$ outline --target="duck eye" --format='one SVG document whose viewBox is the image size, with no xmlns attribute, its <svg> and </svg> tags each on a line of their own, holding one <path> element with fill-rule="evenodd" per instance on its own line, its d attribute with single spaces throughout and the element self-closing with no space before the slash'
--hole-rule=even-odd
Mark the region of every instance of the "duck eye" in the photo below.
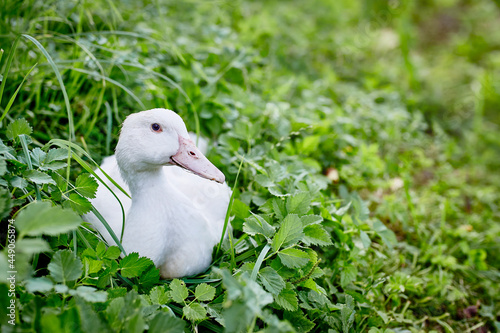
<svg viewBox="0 0 500 333">
<path fill-rule="evenodd" d="M 155 132 L 161 132 L 162 130 L 161 126 L 159 124 L 155 123 L 154 122 L 151 126 L 151 129 Z"/>
</svg>

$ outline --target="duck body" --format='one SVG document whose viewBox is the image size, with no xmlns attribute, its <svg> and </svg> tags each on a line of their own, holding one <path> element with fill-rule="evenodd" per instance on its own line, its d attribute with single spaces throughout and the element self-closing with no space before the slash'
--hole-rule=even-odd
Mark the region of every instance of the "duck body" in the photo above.
<svg viewBox="0 0 500 333">
<path fill-rule="evenodd" d="M 212 249 L 219 241 L 222 235 L 225 217 L 231 192 L 224 182 L 224 176 L 196 148 L 190 139 L 183 122 L 174 112 L 163 109 L 155 109 L 134 114 L 132 121 L 125 120 L 116 150 L 116 154 L 105 159 L 101 168 L 132 196 L 132 200 L 107 181 L 107 184 L 120 200 L 125 212 L 125 226 L 122 243 L 126 253 L 137 252 L 141 255 L 151 258 L 160 271 L 162 278 L 173 278 L 192 275 L 205 271 L 211 263 Z M 92 203 L 108 223 L 119 239 L 122 231 L 123 216 L 120 205 L 109 189 L 104 186 L 100 186 Z M 101 234 L 109 244 L 114 245 L 114 241 L 103 225 L 93 214 L 89 212 L 85 217 Z M 158 133 L 150 130 L 151 124 L 161 124 L 163 131 Z M 96 173 L 103 179 L 107 180 L 100 170 Z M 190 174 L 181 168 L 195 172 Z M 168 128 L 174 122 L 173 130 Z M 162 134 L 171 131 L 169 135 Z"/>
</svg>

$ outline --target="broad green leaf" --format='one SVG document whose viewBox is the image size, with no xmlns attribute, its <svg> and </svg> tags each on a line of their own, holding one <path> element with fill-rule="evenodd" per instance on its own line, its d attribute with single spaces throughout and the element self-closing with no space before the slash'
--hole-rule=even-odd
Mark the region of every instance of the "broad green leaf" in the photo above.
<svg viewBox="0 0 500 333">
<path fill-rule="evenodd" d="M 83 196 L 89 198 L 95 198 L 95 194 L 97 190 L 98 184 L 96 180 L 88 173 L 82 173 L 76 180 L 76 190 Z"/>
<path fill-rule="evenodd" d="M 49 313 L 51 314 L 47 314 L 42 317 L 40 322 L 41 326 L 41 331 L 44 332 L 64 332 L 66 331 L 62 328 L 63 324 L 61 318 L 59 317 L 54 313 Z"/>
<path fill-rule="evenodd" d="M 396 243 L 397 245 L 397 239 L 393 231 L 387 228 L 380 220 L 376 220 L 373 225 L 373 228 L 376 233 L 380 236 L 386 246 L 387 245 L 391 250 Z"/>
<path fill-rule="evenodd" d="M 48 278 L 46 277 L 41 277 L 37 278 L 32 278 L 28 280 L 25 282 L 25 286 L 28 292 L 33 293 L 37 292 L 44 293 L 49 292 L 54 286 L 53 282 Z"/>
<path fill-rule="evenodd" d="M 6 162 L 4 158 L 0 158 L 0 176 L 3 176 L 7 171 L 7 166 Z"/>
<path fill-rule="evenodd" d="M 342 327 L 343 333 L 349 333 L 354 321 L 354 316 L 356 312 L 354 309 L 354 304 L 353 306 L 354 301 L 351 295 L 346 295 L 346 304 L 341 305 L 341 315 Z"/>
<path fill-rule="evenodd" d="M 216 289 L 213 287 L 205 283 L 198 284 L 195 290 L 195 296 L 198 301 L 210 301 L 214 298 Z"/>
<path fill-rule="evenodd" d="M 294 290 L 290 289 L 287 288 L 282 290 L 279 295 L 275 295 L 274 297 L 274 301 L 282 308 L 288 311 L 296 311 L 298 308 L 298 301 L 297 296 Z"/>
<path fill-rule="evenodd" d="M 294 244 L 298 241 L 303 237 L 303 232 L 302 234 L 303 227 L 302 223 L 298 215 L 294 214 L 289 214 L 283 221 L 278 231 L 274 237 L 272 244 L 273 249 L 276 253 L 282 246 L 286 246 Z"/>
<path fill-rule="evenodd" d="M 74 300 L 79 311 L 79 317 L 81 324 L 81 332 L 106 332 L 106 327 L 102 322 L 101 317 L 97 314 L 92 305 L 85 301 L 80 297 L 76 296 Z"/>
<path fill-rule="evenodd" d="M 176 302 L 181 304 L 185 302 L 184 301 L 188 296 L 188 290 L 184 282 L 178 279 L 174 279 L 170 284 L 170 297 Z"/>
<path fill-rule="evenodd" d="M 24 177 L 33 182 L 37 184 L 51 184 L 56 185 L 56 183 L 48 174 L 41 172 L 37 170 L 27 170 L 23 172 L 23 177 Z"/>
<path fill-rule="evenodd" d="M 64 283 L 76 280 L 81 276 L 83 266 L 81 260 L 77 257 L 69 250 L 58 250 L 54 255 L 51 261 L 48 265 L 48 269 L 54 281 Z"/>
<path fill-rule="evenodd" d="M 8 255 L 7 251 L 0 251 L 0 283 L 6 284 L 8 283 L 7 278 L 10 276 L 6 273 L 13 268 L 12 267 L 11 264 L 9 264 L 7 256 Z"/>
<path fill-rule="evenodd" d="M 64 204 L 65 207 L 69 206 L 70 207 L 78 213 L 82 215 L 89 212 L 92 208 L 90 201 L 86 198 L 76 193 L 71 193 L 68 198 L 68 199 Z"/>
<path fill-rule="evenodd" d="M 302 240 L 306 245 L 316 245 L 325 246 L 332 245 L 331 238 L 330 236 L 322 226 L 318 224 L 309 225 L 304 228 L 304 236 Z"/>
<path fill-rule="evenodd" d="M 206 318 L 206 311 L 204 307 L 203 307 L 198 303 L 192 303 L 183 307 L 183 313 L 185 317 L 189 320 L 194 321 L 198 321 L 202 320 Z"/>
<path fill-rule="evenodd" d="M 139 279 L 139 283 L 144 289 L 148 289 L 150 288 L 159 282 L 160 277 L 159 273 L 159 269 L 155 267 L 153 263 L 151 261 L 151 264 L 141 275 Z"/>
<path fill-rule="evenodd" d="M 360 230 L 360 237 L 364 248 L 367 249 L 371 246 L 371 240 L 370 238 L 366 232 L 362 230 Z"/>
<path fill-rule="evenodd" d="M 168 294 L 165 290 L 165 286 L 156 286 L 151 289 L 151 290 L 149 294 L 149 299 L 152 305 L 153 304 L 163 305 L 166 304 L 170 299 L 170 298 Z"/>
<path fill-rule="evenodd" d="M 148 304 L 147 303 L 144 298 L 138 295 L 138 293 L 134 290 L 130 290 L 125 296 L 116 298 L 111 301 L 105 310 L 108 323 L 113 327 L 116 332 L 144 332 L 145 328 L 145 324 L 143 316 L 143 306 Z"/>
<path fill-rule="evenodd" d="M 9 181 L 13 188 L 14 187 L 22 189 L 26 188 L 29 184 L 25 179 L 17 176 L 15 176 Z"/>
<path fill-rule="evenodd" d="M 306 333 L 310 331 L 315 327 L 315 323 L 311 321 L 305 316 L 304 315 L 301 310 L 299 310 L 294 312 L 286 311 L 284 313 L 284 319 L 288 320 L 295 329 L 296 329 L 297 333 Z"/>
<path fill-rule="evenodd" d="M 259 174 L 254 177 L 254 178 L 257 183 L 262 186 L 268 188 L 266 187 L 274 186 L 275 183 L 266 175 L 262 174 Z"/>
<path fill-rule="evenodd" d="M 185 322 L 181 319 L 164 312 L 158 312 L 155 316 L 150 322 L 149 327 L 148 333 L 184 333 Z"/>
<path fill-rule="evenodd" d="M 44 166 L 39 167 L 41 168 L 39 169 L 45 171 L 49 170 L 53 170 L 52 171 L 61 169 L 67 166 L 67 163 L 65 162 L 57 161 L 42 165 Z"/>
<path fill-rule="evenodd" d="M 80 225 L 82 221 L 81 217 L 71 210 L 63 209 L 57 206 L 53 207 L 50 202 L 36 202 L 29 205 L 19 213 L 15 223 L 16 227 L 19 229 L 21 238 L 25 235 L 36 236 L 44 234 L 49 235 L 56 235 L 76 229 Z"/>
<path fill-rule="evenodd" d="M 269 224 L 266 220 L 257 214 L 253 214 L 253 215 L 245 219 L 245 222 L 243 226 L 243 230 L 244 232 L 253 236 L 259 234 L 263 235 L 268 238 L 272 237 L 274 235 L 275 231 L 274 227 Z"/>
<path fill-rule="evenodd" d="M 306 214 L 309 210 L 311 201 L 311 195 L 307 192 L 300 192 L 296 194 L 287 198 L 286 201 L 286 205 L 287 213 L 290 214 L 295 214 L 302 215 Z"/>
<path fill-rule="evenodd" d="M 314 281 L 312 278 L 310 278 L 305 281 L 301 282 L 299 285 L 302 287 L 308 288 L 315 291 L 319 293 L 322 292 L 321 289 L 317 288 L 319 287 Z"/>
<path fill-rule="evenodd" d="M 248 218 L 250 215 L 250 208 L 244 203 L 238 199 L 234 199 L 232 207 L 232 213 L 237 217 L 243 219 Z"/>
<path fill-rule="evenodd" d="M 22 239 L 21 239 L 16 242 L 16 246 L 19 250 L 20 251 L 29 254 L 33 254 L 43 252 L 51 251 L 49 244 L 44 239 L 40 238 L 24 238 Z"/>
<path fill-rule="evenodd" d="M 349 203 L 341 207 L 337 210 L 332 213 L 340 217 L 346 214 L 346 213 L 349 209 L 351 206 L 352 202 L 349 202 Z"/>
<path fill-rule="evenodd" d="M 28 135 L 28 136 L 33 132 L 32 128 L 27 121 L 23 118 L 16 120 L 12 122 L 7 126 L 6 135 L 10 140 L 12 140 L 16 138 L 20 135 Z"/>
<path fill-rule="evenodd" d="M 94 303 L 101 302 L 105 302 L 107 299 L 108 295 L 106 291 L 100 291 L 93 287 L 87 286 L 80 286 L 75 290 L 70 290 L 70 294 L 73 295 L 77 295 L 81 297 L 88 302 Z"/>
<path fill-rule="evenodd" d="M 48 164 L 54 161 L 64 160 L 68 158 L 68 151 L 67 149 L 59 148 L 53 148 L 55 149 L 50 149 L 47 154 L 44 161 L 45 164 Z"/>
<path fill-rule="evenodd" d="M 363 222 L 366 222 L 369 217 L 370 213 L 370 211 L 367 204 L 359 195 L 355 193 L 352 197 L 353 200 L 352 203 L 354 210 L 354 217 L 357 217 L 357 219 Z"/>
<path fill-rule="evenodd" d="M 304 154 L 313 152 L 313 151 L 317 150 L 321 137 L 320 135 L 311 135 L 304 138 L 301 144 L 301 150 Z"/>
<path fill-rule="evenodd" d="M 322 217 L 318 215 L 305 215 L 301 217 L 301 220 L 304 226 L 311 225 L 313 225 L 321 223 L 323 221 L 323 217 Z"/>
<path fill-rule="evenodd" d="M 66 285 L 62 284 L 57 284 L 54 286 L 54 290 L 58 293 L 64 294 L 68 293 L 69 289 L 70 288 Z"/>
<path fill-rule="evenodd" d="M 138 253 L 134 252 L 129 254 L 121 260 L 119 265 L 121 272 L 122 276 L 127 278 L 136 277 L 140 275 L 147 267 L 153 264 L 150 258 L 144 257 L 139 257 Z"/>
<path fill-rule="evenodd" d="M 273 208 L 274 213 L 275 211 L 276 216 L 280 221 L 284 219 L 286 215 L 286 205 L 285 200 L 283 200 L 280 198 L 274 198 L 272 202 Z"/>
<path fill-rule="evenodd" d="M 46 154 L 46 153 L 39 148 L 38 147 L 34 149 L 33 149 L 31 153 L 30 154 L 32 163 L 37 166 L 40 166 L 43 162 L 45 158 Z"/>
<path fill-rule="evenodd" d="M 227 269 L 220 270 L 218 269 L 213 269 L 223 275 L 223 283 L 226 288 L 228 299 L 233 300 L 242 299 L 246 302 L 250 302 L 247 305 L 252 314 L 257 314 L 263 307 L 272 302 L 272 295 L 265 291 L 260 284 L 250 278 L 249 274 L 245 272 L 238 277 L 238 280 L 234 277 L 231 274 Z"/>
<path fill-rule="evenodd" d="M 96 258 L 102 258 L 104 255 L 106 251 L 106 246 L 104 242 L 100 241 L 97 245 L 95 249 Z"/>
<path fill-rule="evenodd" d="M 85 274 L 91 274 L 99 272 L 103 266 L 103 262 L 99 260 L 92 259 L 87 257 L 84 257 L 83 260 L 83 265 Z"/>
<path fill-rule="evenodd" d="M 9 191 L 6 188 L 0 187 L 0 219 L 9 216 L 12 208 L 12 204 L 11 195 Z"/>
<path fill-rule="evenodd" d="M 107 259 L 112 259 L 110 260 L 118 259 L 121 253 L 120 249 L 116 246 L 110 246 L 106 251 L 106 252 L 103 257 Z"/>
<path fill-rule="evenodd" d="M 269 160 L 270 165 L 269 163 L 268 169 L 270 178 L 275 182 L 279 182 L 284 179 L 287 175 L 287 168 L 277 161 L 273 160 Z"/>
<path fill-rule="evenodd" d="M 279 294 L 284 288 L 285 288 L 286 284 L 282 277 L 272 268 L 268 266 L 260 270 L 259 273 L 260 280 L 262 284 L 266 289 L 268 291 L 275 295 Z"/>
<path fill-rule="evenodd" d="M 309 255 L 305 252 L 298 249 L 293 248 L 289 248 L 279 252 L 278 255 L 284 265 L 290 268 L 297 268 L 305 266 L 308 263 L 309 259 Z"/>
<path fill-rule="evenodd" d="M 358 272 L 356 267 L 354 266 L 346 266 L 348 267 L 344 267 L 341 272 L 341 286 L 344 287 L 345 287 L 350 283 L 355 280 L 356 280 L 357 272 Z"/>
<path fill-rule="evenodd" d="M 226 332 L 247 332 L 251 321 L 254 316 L 250 312 L 245 304 L 241 302 L 235 302 L 230 304 L 232 305 L 223 312 L 224 323 Z"/>
</svg>

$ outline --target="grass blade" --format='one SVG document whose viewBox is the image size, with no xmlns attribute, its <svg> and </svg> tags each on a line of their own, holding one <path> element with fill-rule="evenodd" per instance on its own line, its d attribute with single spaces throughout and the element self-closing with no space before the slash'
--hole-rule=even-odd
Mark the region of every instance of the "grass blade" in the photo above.
<svg viewBox="0 0 500 333">
<path fill-rule="evenodd" d="M 36 63 L 28 72 L 24 77 L 22 81 L 12 96 L 3 113 L 0 118 L 0 123 L 1 123 L 7 114 L 11 107 L 14 101 L 22 86 L 26 79 L 33 70 L 37 65 Z"/>
<path fill-rule="evenodd" d="M 0 86 L 0 104 L 2 99 L 4 88 L 6 83 L 7 77 L 9 73 L 13 58 L 13 56 L 17 47 L 20 37 L 18 36 L 14 41 L 11 49 L 8 56 L 6 66 L 4 72 L 2 73 L 3 77 L 2 82 Z M 2 51 L 2 56 L 3 54 L 3 49 Z"/>
<path fill-rule="evenodd" d="M 106 133 L 105 150 L 107 155 L 111 154 L 110 153 L 110 148 L 112 136 L 113 118 L 111 107 L 108 102 L 105 103 L 107 119 Z"/>
<path fill-rule="evenodd" d="M 256 262 L 253 270 L 252 271 L 251 278 L 252 280 L 256 280 L 257 274 L 264 260 L 264 259 L 271 247 L 269 244 L 266 244 L 262 250 Z"/>
<path fill-rule="evenodd" d="M 105 76 L 103 76 L 99 73 L 86 70 L 77 68 L 72 68 L 68 67 L 68 69 L 82 73 L 90 75 L 93 75 L 105 80 L 119 87 L 132 97 L 141 107 L 145 111 L 146 107 L 138 97 L 129 89 L 117 81 Z"/>
<path fill-rule="evenodd" d="M 223 240 L 227 230 L 230 215 L 234 199 L 235 190 L 238 182 L 238 180 L 243 163 L 246 160 L 242 157 L 238 170 L 233 187 L 231 196 L 227 211 L 226 213 L 224 225 L 220 241 L 217 248 L 216 255 L 218 254 L 222 245 Z M 233 259 L 234 261 L 234 249 L 232 249 L 232 253 Z"/>
<path fill-rule="evenodd" d="M 19 137 L 23 150 L 28 166 L 29 171 L 30 170 L 34 170 L 33 169 L 31 158 L 29 152 L 27 141 L 25 135 L 20 135 Z M 36 199 L 37 201 L 41 201 L 41 194 L 39 190 L 37 183 L 33 183 L 36 195 Z"/>
<path fill-rule="evenodd" d="M 119 241 L 118 239 L 109 225 L 98 211 L 93 207 L 92 211 L 96 216 L 103 224 L 106 228 L 117 244 L 120 244 L 120 249 L 124 250 L 121 246 L 121 241 L 123 238 L 123 234 L 125 227 L 125 212 L 123 206 L 121 202 L 117 196 L 103 179 L 97 175 L 90 165 L 74 152 L 73 151 L 72 156 L 84 169 L 95 177 L 102 184 L 111 192 L 118 202 L 120 206 L 122 213 L 122 230 Z M 112 182 L 117 188 L 130 198 L 130 195 L 119 185 L 103 170 L 100 167 L 90 156 L 87 152 L 80 147 L 74 143 L 65 140 L 57 139 L 53 139 L 45 146 L 56 145 L 65 148 L 71 147 L 73 149 L 81 153 L 85 156 L 90 159 L 93 164 L 99 168 L 106 178 Z"/>
<path fill-rule="evenodd" d="M 31 36 L 22 33 L 22 36 L 34 43 L 42 53 L 45 57 L 51 66 L 56 76 L 62 91 L 67 111 L 68 120 L 69 128 L 69 141 L 75 141 L 75 134 L 73 116 L 71 109 L 68 95 L 66 90 L 64 84 L 62 77 L 55 63 L 52 58 L 43 46 L 36 39 Z"/>
<path fill-rule="evenodd" d="M 76 151 L 80 153 L 89 159 L 94 165 L 95 166 L 101 170 L 108 180 L 128 197 L 131 198 L 129 194 L 118 184 L 104 171 L 99 166 L 86 151 L 76 144 L 75 143 L 60 139 L 53 139 L 46 144 L 46 146 L 56 145 L 57 146 L 64 148 L 70 147 Z M 90 168 L 86 162 L 85 164 L 86 166 Z M 90 173 L 94 173 L 91 168 L 92 172 Z M 85 167 L 84 165 L 81 166 Z"/>
</svg>

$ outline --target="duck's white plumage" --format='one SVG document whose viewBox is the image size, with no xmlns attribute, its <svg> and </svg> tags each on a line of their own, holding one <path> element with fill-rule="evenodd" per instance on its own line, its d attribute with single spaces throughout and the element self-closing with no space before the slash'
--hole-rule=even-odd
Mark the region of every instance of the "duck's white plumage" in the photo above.
<svg viewBox="0 0 500 333">
<path fill-rule="evenodd" d="M 231 193 L 226 184 L 218 183 L 208 179 L 214 179 L 223 183 L 224 176 L 203 155 L 190 140 L 189 135 L 181 118 L 172 111 L 164 109 L 153 109 L 131 115 L 124 121 L 115 155 L 105 158 L 100 167 L 131 195 L 132 200 L 125 195 L 106 179 L 100 170 L 96 171 L 121 201 L 126 215 L 125 226 L 122 244 L 127 253 L 137 252 L 142 256 L 150 257 L 160 270 L 162 277 L 169 278 L 188 276 L 202 272 L 207 269 L 211 262 L 213 246 L 218 243 L 222 234 L 225 217 Z M 119 203 L 110 191 L 104 186 L 99 186 L 96 196 L 91 202 L 108 223 L 119 238 L 122 231 L 122 213 Z M 84 217 L 101 233 L 109 244 L 116 244 L 100 221 L 91 212 Z M 152 129 L 153 124 L 161 125 L 161 131 L 157 132 Z M 196 173 L 191 173 L 182 169 L 179 164 Z M 169 165 L 174 163 L 179 166 Z"/>
</svg>

